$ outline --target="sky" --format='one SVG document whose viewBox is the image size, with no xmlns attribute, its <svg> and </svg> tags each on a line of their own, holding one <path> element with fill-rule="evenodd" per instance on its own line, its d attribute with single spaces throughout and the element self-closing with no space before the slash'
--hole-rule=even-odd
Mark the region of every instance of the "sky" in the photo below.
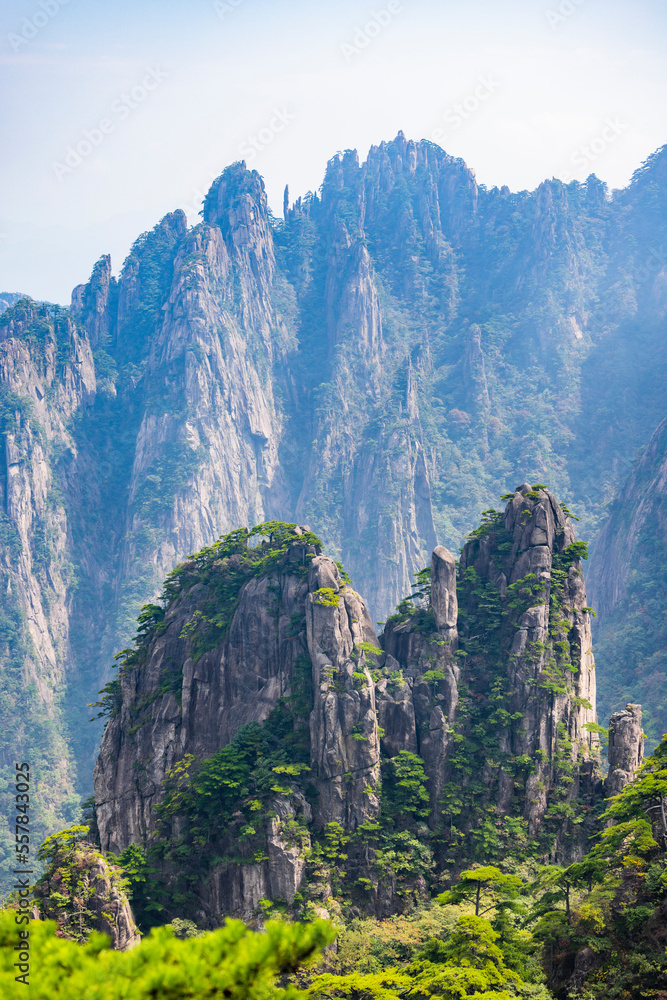
<svg viewBox="0 0 667 1000">
<path fill-rule="evenodd" d="M 654 0 L 368 0 L 3 0 L 0 16 L 0 289 L 68 305 L 72 287 L 87 279 L 97 258 L 110 252 L 116 274 L 135 239 L 168 212 L 181 207 L 195 225 L 206 189 L 225 166 L 241 158 L 263 175 L 272 211 L 280 215 L 285 184 L 292 200 L 321 185 L 327 161 L 339 150 L 355 147 L 363 160 L 370 146 L 404 132 L 408 138 L 433 140 L 474 169 L 479 183 L 530 190 L 549 177 L 583 180 L 593 172 L 612 188 L 624 187 L 647 156 L 667 142 L 667 3 Z"/>
</svg>

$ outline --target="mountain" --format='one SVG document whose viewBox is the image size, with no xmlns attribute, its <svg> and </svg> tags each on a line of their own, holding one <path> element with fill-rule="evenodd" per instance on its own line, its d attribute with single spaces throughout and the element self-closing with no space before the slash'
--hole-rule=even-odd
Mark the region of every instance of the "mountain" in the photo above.
<svg viewBox="0 0 667 1000">
<path fill-rule="evenodd" d="M 504 512 L 486 520 L 464 547 L 458 569 L 449 550 L 437 546 L 414 601 L 404 600 L 378 639 L 363 600 L 309 528 L 275 522 L 233 532 L 181 565 L 167 579 L 161 603 L 145 607 L 134 648 L 127 650 L 102 703 L 108 721 L 95 771 L 95 826 L 102 850 L 121 856 L 138 846 L 154 874 L 149 896 L 169 919 L 185 916 L 211 928 L 228 915 L 255 920 L 262 900 L 282 902 L 300 916 L 345 903 L 382 918 L 429 897 L 440 880 L 470 864 L 536 858 L 570 861 L 581 858 L 606 794 L 601 772 L 589 616 L 580 558 L 586 551 L 554 496 L 537 484 L 520 486 L 509 498 Z M 630 710 L 612 719 L 611 772 L 614 792 L 621 791 L 641 762 L 641 727 Z"/>
<path fill-rule="evenodd" d="M 10 696 L 2 707 L 2 768 L 7 779 L 16 759 L 31 759 L 44 796 L 35 837 L 68 820 L 79 795 L 87 794 L 101 730 L 84 720 L 117 650 L 128 644 L 140 605 L 155 599 L 173 566 L 236 527 L 274 519 L 310 525 L 335 561 L 343 561 L 373 620 L 390 615 L 439 541 L 455 551 L 499 490 L 527 478 L 547 484 L 582 517 L 581 532 L 593 540 L 635 457 L 663 416 L 667 147 L 652 155 L 625 190 L 610 193 L 593 175 L 583 184 L 546 181 L 533 193 L 479 186 L 471 169 L 430 142 L 411 142 L 402 135 L 371 149 L 364 163 L 350 150 L 331 159 L 320 192 L 287 203 L 283 221 L 271 218 L 261 177 L 238 162 L 225 170 L 206 196 L 201 224 L 188 229 L 184 213 L 174 212 L 138 238 L 116 279 L 108 256 L 97 261 L 89 281 L 74 290 L 70 312 L 21 299 L 0 316 L 0 367 L 5 433 L 2 685 L 20 701 L 32 735 L 15 718 Z"/>
<path fill-rule="evenodd" d="M 665 625 L 664 605 L 667 582 L 665 555 L 667 544 L 667 418 L 658 426 L 611 508 L 610 516 L 599 535 L 591 563 L 589 581 L 599 619 L 595 632 L 596 659 L 603 664 L 608 679 L 603 691 L 602 712 L 630 697 L 640 699 L 644 707 L 644 725 L 652 749 L 667 729 L 667 700 L 665 694 L 667 675 L 667 633 Z"/>
<path fill-rule="evenodd" d="M 27 297 L 19 293 L 0 292 L 0 314 L 13 305 L 21 299 Z"/>
</svg>

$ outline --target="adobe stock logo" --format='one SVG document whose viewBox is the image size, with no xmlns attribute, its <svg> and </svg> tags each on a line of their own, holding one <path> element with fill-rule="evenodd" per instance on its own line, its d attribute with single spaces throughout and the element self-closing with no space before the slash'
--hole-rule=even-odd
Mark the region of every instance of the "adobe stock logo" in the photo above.
<svg viewBox="0 0 667 1000">
<path fill-rule="evenodd" d="M 493 78 L 490 74 L 480 76 L 474 89 L 462 100 L 450 106 L 443 115 L 443 122 L 453 130 L 457 130 L 501 87 L 501 83 Z M 431 132 L 431 137 L 434 142 L 440 143 L 450 137 L 449 133 L 441 128 L 436 128 Z"/>
<path fill-rule="evenodd" d="M 598 135 L 589 140 L 586 144 L 573 151 L 569 158 L 571 165 L 575 168 L 589 169 L 595 161 L 605 153 L 610 145 L 614 143 L 629 127 L 626 123 L 622 122 L 619 116 L 607 118 L 604 126 Z M 566 170 L 559 175 L 563 183 L 569 183 L 573 178 L 572 170 Z"/>
<path fill-rule="evenodd" d="M 382 33 L 391 23 L 397 14 L 403 12 L 403 6 L 400 0 L 391 0 L 384 9 L 371 11 L 370 19 L 362 25 L 357 25 L 351 42 L 344 42 L 340 43 L 340 49 L 348 65 L 352 62 L 353 58 L 361 53 L 371 44 L 372 40 Z"/>
<path fill-rule="evenodd" d="M 22 47 L 30 42 L 59 12 L 70 0 L 39 0 L 39 9 L 34 12 L 31 17 L 24 17 L 17 33 L 9 33 L 7 37 L 9 44 L 16 54 Z"/>
<path fill-rule="evenodd" d="M 585 0 L 561 0 L 557 8 L 553 8 L 546 12 L 546 18 L 552 30 L 564 22 L 576 12 L 578 8 L 584 4 Z"/>
<path fill-rule="evenodd" d="M 220 20 L 223 20 L 227 14 L 231 13 L 244 3 L 244 0 L 213 0 L 213 7 Z"/>
<path fill-rule="evenodd" d="M 266 126 L 260 129 L 256 135 L 248 136 L 241 144 L 239 148 L 240 155 L 250 164 L 262 150 L 273 142 L 277 135 L 281 133 L 296 119 L 296 115 L 283 109 L 274 109 L 273 114 Z"/>
<path fill-rule="evenodd" d="M 96 149 L 100 147 L 108 135 L 116 131 L 117 123 L 127 119 L 169 75 L 158 67 L 148 67 L 141 81 L 128 92 L 123 92 L 111 105 L 110 111 L 117 118 L 105 117 L 100 119 L 97 125 L 90 129 L 84 129 L 81 137 L 75 144 L 68 146 L 62 159 L 52 163 L 53 172 L 57 179 L 61 181 L 79 167 Z"/>
</svg>

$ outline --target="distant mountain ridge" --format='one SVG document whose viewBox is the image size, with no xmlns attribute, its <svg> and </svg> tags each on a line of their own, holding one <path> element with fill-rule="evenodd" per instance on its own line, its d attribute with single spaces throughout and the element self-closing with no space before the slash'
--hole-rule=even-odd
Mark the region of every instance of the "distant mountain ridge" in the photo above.
<svg viewBox="0 0 667 1000">
<path fill-rule="evenodd" d="M 0 292 L 0 314 L 12 306 L 21 299 L 26 297 L 23 293 L 18 293 Z"/>
<path fill-rule="evenodd" d="M 589 579 L 598 617 L 594 633 L 597 657 L 607 673 L 608 679 L 603 691 L 602 711 L 622 700 L 625 695 L 642 702 L 644 709 L 644 726 L 647 731 L 651 748 L 659 741 L 667 727 L 667 631 L 664 610 L 667 587 L 666 554 L 667 548 L 667 417 L 657 428 L 611 508 L 610 516 L 599 535 L 590 569 Z"/>
</svg>

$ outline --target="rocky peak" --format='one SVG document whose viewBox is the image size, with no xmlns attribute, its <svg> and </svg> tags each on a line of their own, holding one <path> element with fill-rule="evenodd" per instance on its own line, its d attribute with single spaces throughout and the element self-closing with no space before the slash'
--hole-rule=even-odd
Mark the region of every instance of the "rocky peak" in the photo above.
<svg viewBox="0 0 667 1000">
<path fill-rule="evenodd" d="M 426 140 L 416 141 L 407 139 L 403 132 L 399 131 L 395 139 L 389 142 L 383 142 L 370 148 L 364 170 L 368 176 L 378 177 L 386 173 L 388 167 L 394 175 L 413 176 L 419 168 L 439 178 L 449 173 L 456 176 L 459 184 L 476 197 L 477 189 L 474 171 L 466 166 L 463 160 L 451 156 L 438 146 Z"/>
<path fill-rule="evenodd" d="M 113 949 L 124 951 L 137 946 L 140 942 L 140 937 L 124 887 L 123 870 L 102 855 L 93 844 L 75 838 L 87 828 L 75 827 L 49 838 L 43 848 L 48 855 L 48 864 L 45 872 L 35 886 L 34 892 L 38 906 L 37 919 L 51 919 L 57 922 L 59 935 L 83 943 L 92 929 L 108 935 Z"/>
<path fill-rule="evenodd" d="M 597 771 L 596 694 L 590 623 L 581 563 L 586 547 L 577 541 L 566 511 L 544 486 L 523 484 L 508 496 L 504 513 L 487 512 L 487 521 L 465 545 L 460 558 L 460 574 L 464 588 L 464 612 L 469 621 L 478 623 L 482 587 L 490 585 L 500 602 L 498 630 L 487 641 L 497 644 L 495 657 L 472 643 L 473 655 L 466 658 L 463 680 L 482 669 L 502 671 L 507 685 L 509 711 L 516 721 L 501 739 L 508 753 L 533 758 L 536 769 L 527 777 L 524 810 L 532 836 L 538 830 L 553 796 L 577 794 L 580 779 L 585 785 Z M 498 777 L 498 801 L 501 812 L 509 809 L 514 793 L 514 780 L 501 766 Z M 474 625 L 459 630 L 464 649 Z M 571 767 L 578 776 L 570 789 L 567 773 Z M 566 783 L 558 792 L 559 772 Z"/>
<path fill-rule="evenodd" d="M 378 639 L 364 601 L 307 527 L 273 522 L 231 533 L 187 561 L 166 581 L 163 610 L 150 605 L 145 614 L 150 626 L 125 661 L 95 772 L 96 812 L 102 847 L 119 851 L 133 841 L 166 843 L 164 858 L 185 837 L 194 805 L 174 811 L 173 803 L 211 769 L 226 747 L 236 762 L 262 739 L 275 742 L 277 719 L 291 717 L 294 728 L 280 730 L 280 745 L 294 754 L 272 770 L 286 777 L 253 787 L 252 771 L 242 779 L 247 788 L 208 833 L 215 862 L 200 872 L 198 920 L 211 926 L 230 913 L 252 919 L 261 898 L 327 900 L 340 873 L 321 867 L 323 851 L 337 850 L 356 879 L 355 898 L 366 911 L 386 916 L 425 890 L 419 879 L 401 888 L 394 869 L 378 870 L 376 838 L 401 830 L 392 850 L 416 833 L 425 846 L 436 829 L 451 865 L 465 860 L 500 860 L 512 851 L 569 861 L 579 857 L 593 828 L 594 805 L 603 797 L 595 707 L 595 677 L 581 560 L 586 546 L 576 540 L 567 511 L 542 484 L 523 484 L 507 495 L 505 511 L 488 511 L 457 560 L 445 546 L 435 546 L 429 567 L 419 572 L 414 595 L 401 602 Z M 641 758 L 639 707 L 630 706 L 611 721 L 609 792 L 627 780 Z M 423 783 L 418 814 L 390 816 L 386 791 L 404 767 Z M 236 851 L 238 865 L 219 859 Z M 177 877 L 165 861 L 165 878 Z"/>
<path fill-rule="evenodd" d="M 278 791 L 268 835 L 269 861 L 218 867 L 207 882 L 204 911 L 249 914 L 260 898 L 272 893 L 292 898 L 303 874 L 303 854 L 280 832 L 299 816 L 319 828 L 333 822 L 350 831 L 377 814 L 380 752 L 373 684 L 363 646 L 377 647 L 378 641 L 362 598 L 343 582 L 335 562 L 321 554 L 319 542 L 307 527 L 269 522 L 262 533 L 270 540 L 248 548 L 248 534 L 235 531 L 184 564 L 169 583 L 171 597 L 164 613 L 154 608 L 154 624 L 122 668 L 111 718 L 107 726 L 95 771 L 96 813 L 102 849 L 120 851 L 133 842 L 145 844 L 156 830 L 157 814 L 172 767 L 192 755 L 199 761 L 210 759 L 250 724 L 266 723 L 304 683 L 314 696 L 304 718 L 309 732 L 310 781 L 318 797 L 314 816 L 300 789 Z"/>
<path fill-rule="evenodd" d="M 430 142 L 408 140 L 401 131 L 393 141 L 370 147 L 366 161 L 360 164 L 356 149 L 337 154 L 329 161 L 322 191 L 322 208 L 329 213 L 343 200 L 354 208 L 360 231 L 372 231 L 380 224 L 388 202 L 394 206 L 394 224 L 398 224 L 403 238 L 416 217 L 418 230 L 432 254 L 440 263 L 446 262 L 449 237 L 462 238 L 465 218 L 477 210 L 478 190 L 473 171 L 466 166 L 463 160 L 452 157 Z M 413 204 L 408 207 L 406 196 Z"/>
<path fill-rule="evenodd" d="M 353 192 L 358 186 L 360 171 L 359 156 L 357 150 L 350 149 L 338 153 L 328 161 L 322 191 L 322 206 L 326 210 L 332 197 L 337 192 L 342 192 L 346 189 Z"/>
<path fill-rule="evenodd" d="M 120 275 L 116 327 L 116 350 L 122 360 L 137 363 L 149 353 L 152 343 L 162 321 L 162 307 L 172 282 L 174 261 L 177 251 L 187 232 L 187 218 L 181 209 L 166 215 L 150 232 L 146 233 L 136 241 L 125 261 Z M 137 323 L 137 311 L 142 318 Z M 160 300 L 155 302 L 156 291 Z"/>
<path fill-rule="evenodd" d="M 667 181 L 667 145 L 663 145 L 650 155 L 640 168 L 636 170 L 626 194 L 629 199 L 641 192 L 643 194 L 650 197 L 660 186 L 664 186 Z"/>
<path fill-rule="evenodd" d="M 270 285 L 275 267 L 275 259 L 271 229 L 268 214 L 268 206 L 263 179 L 256 171 L 249 171 L 243 161 L 234 164 L 228 168 L 213 182 L 204 202 L 204 221 L 220 228 L 231 255 L 247 261 L 256 279 L 261 279 Z"/>
<path fill-rule="evenodd" d="M 115 310 L 117 295 L 117 281 L 112 275 L 111 255 L 103 255 L 97 262 L 87 283 L 76 286 L 72 291 L 71 309 L 87 329 L 92 347 L 107 346 L 112 338 L 115 330 Z"/>
</svg>

